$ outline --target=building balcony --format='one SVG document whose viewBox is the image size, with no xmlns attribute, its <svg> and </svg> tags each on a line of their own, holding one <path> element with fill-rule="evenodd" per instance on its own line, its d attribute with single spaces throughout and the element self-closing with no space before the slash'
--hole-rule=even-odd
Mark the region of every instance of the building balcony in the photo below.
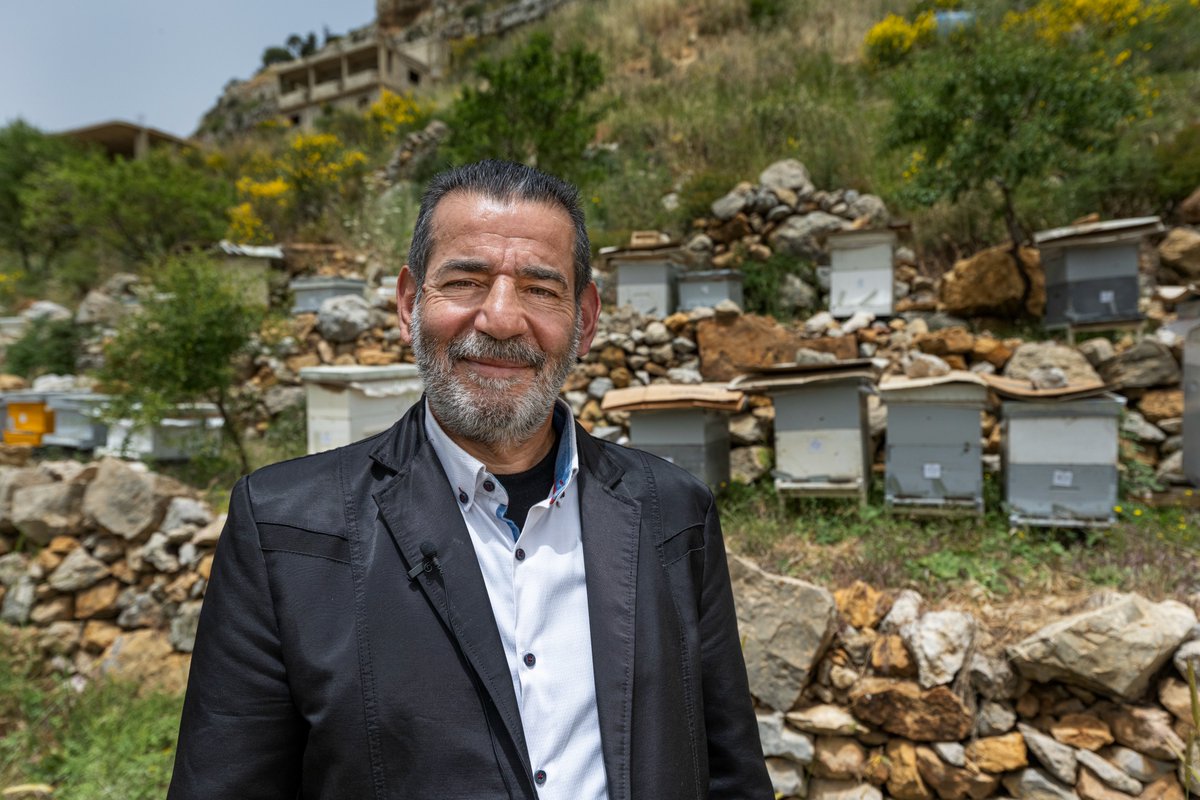
<svg viewBox="0 0 1200 800">
<path fill-rule="evenodd" d="M 343 81 L 344 89 L 349 91 L 376 86 L 380 83 L 380 77 L 379 70 L 374 69 L 357 72 L 350 75 Z"/>
<path fill-rule="evenodd" d="M 334 80 L 318 84 L 311 89 L 311 102 L 316 103 L 332 99 L 342 92 L 342 80 Z"/>
<path fill-rule="evenodd" d="M 309 92 L 307 88 L 302 87 L 285 93 L 280 94 L 278 98 L 278 106 L 281 111 L 285 111 L 296 107 L 305 106 L 309 101 Z"/>
</svg>

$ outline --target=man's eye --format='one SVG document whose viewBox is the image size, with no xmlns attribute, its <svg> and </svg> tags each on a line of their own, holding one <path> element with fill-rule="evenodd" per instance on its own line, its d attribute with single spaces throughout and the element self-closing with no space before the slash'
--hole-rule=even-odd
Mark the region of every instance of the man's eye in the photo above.
<svg viewBox="0 0 1200 800">
<path fill-rule="evenodd" d="M 555 298 L 559 295 L 554 290 L 544 287 L 535 286 L 528 289 L 531 293 L 541 297 L 550 298 Z"/>
</svg>

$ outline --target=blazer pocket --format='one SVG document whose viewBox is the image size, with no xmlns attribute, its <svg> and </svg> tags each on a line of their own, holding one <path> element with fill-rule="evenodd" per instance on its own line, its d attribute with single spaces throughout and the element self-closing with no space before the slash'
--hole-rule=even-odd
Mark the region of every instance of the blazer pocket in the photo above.
<svg viewBox="0 0 1200 800">
<path fill-rule="evenodd" d="M 316 532 L 279 524 L 259 523 L 260 547 L 262 551 L 285 552 L 322 558 L 346 564 L 350 563 L 349 543 L 344 539 L 334 535 Z"/>
<path fill-rule="evenodd" d="M 700 523 L 684 529 L 665 539 L 662 545 L 662 553 L 664 566 L 668 566 L 696 551 L 703 550 L 705 546 L 704 535 L 704 525 Z"/>
</svg>

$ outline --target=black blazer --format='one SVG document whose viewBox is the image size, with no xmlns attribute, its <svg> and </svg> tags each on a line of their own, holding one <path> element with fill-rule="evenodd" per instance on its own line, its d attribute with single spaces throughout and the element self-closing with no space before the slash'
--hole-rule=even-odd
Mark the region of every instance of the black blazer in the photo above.
<svg viewBox="0 0 1200 800">
<path fill-rule="evenodd" d="M 339 449 L 267 467 L 236 484 L 203 606 L 182 719 L 169 800 L 283 798 L 536 798 L 536 792 L 510 674 L 472 544 L 443 469 L 424 433 L 424 403 L 418 403 L 388 432 Z M 596 691 L 604 761 L 611 800 L 773 798 L 750 699 L 719 523 L 710 491 L 687 473 L 653 456 L 593 439 L 578 428 L 580 505 Z M 427 540 L 435 545 L 443 569 L 407 578 Z"/>
</svg>

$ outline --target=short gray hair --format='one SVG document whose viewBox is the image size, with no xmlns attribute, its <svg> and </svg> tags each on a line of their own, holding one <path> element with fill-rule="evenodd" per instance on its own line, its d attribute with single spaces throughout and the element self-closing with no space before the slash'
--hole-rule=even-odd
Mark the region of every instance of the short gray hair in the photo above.
<svg viewBox="0 0 1200 800">
<path fill-rule="evenodd" d="M 433 243 L 432 218 L 437 205 L 448 195 L 458 193 L 476 194 L 498 201 L 516 200 L 543 203 L 560 208 L 567 213 L 574 227 L 574 261 L 575 297 L 577 301 L 592 279 L 590 246 L 578 189 L 566 181 L 526 165 L 500 160 L 486 160 L 443 171 L 432 178 L 424 191 L 408 256 L 408 265 L 419 287 L 423 284 Z"/>
</svg>

